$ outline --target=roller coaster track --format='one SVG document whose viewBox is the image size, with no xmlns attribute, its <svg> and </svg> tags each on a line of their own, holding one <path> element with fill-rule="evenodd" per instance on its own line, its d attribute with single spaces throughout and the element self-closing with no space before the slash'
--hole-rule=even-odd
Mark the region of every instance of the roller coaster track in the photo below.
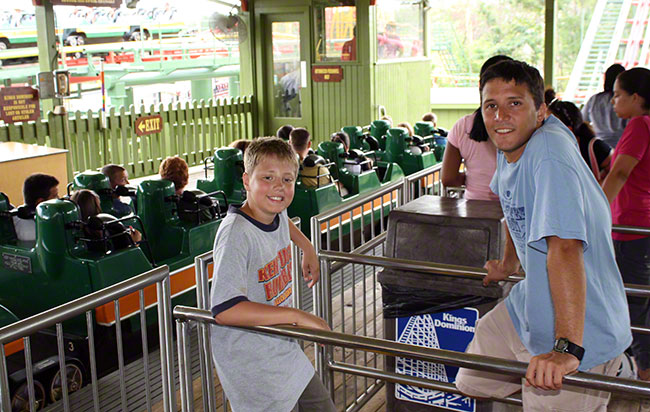
<svg viewBox="0 0 650 412">
<path fill-rule="evenodd" d="M 591 21 L 572 71 L 570 79 L 563 97 L 579 104 L 584 102 L 588 97 L 602 89 L 603 72 L 612 64 L 618 63 L 628 68 L 636 66 L 647 66 L 650 55 L 650 30 L 648 30 L 648 20 L 650 16 L 650 0 L 598 0 Z"/>
</svg>

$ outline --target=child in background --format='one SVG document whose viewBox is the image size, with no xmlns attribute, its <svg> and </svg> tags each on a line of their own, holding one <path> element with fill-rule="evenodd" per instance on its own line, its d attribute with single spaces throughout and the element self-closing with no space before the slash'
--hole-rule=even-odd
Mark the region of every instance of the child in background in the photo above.
<svg viewBox="0 0 650 412">
<path fill-rule="evenodd" d="M 316 329 L 329 330 L 327 323 L 314 315 L 291 307 L 293 288 L 291 273 L 291 240 L 303 250 L 303 275 L 311 288 L 318 280 L 318 259 L 311 243 L 289 220 L 286 211 L 293 198 L 298 168 L 297 158 L 289 145 L 280 138 L 268 137 L 255 140 L 244 154 L 245 171 L 243 181 L 247 194 L 247 200 L 241 207 L 231 206 L 216 235 L 214 249 L 214 279 L 211 292 L 212 313 L 218 325 L 247 326 L 291 324 Z M 336 411 L 331 398 L 316 374 L 311 363 L 294 340 L 235 329 L 212 326 L 211 331 L 212 353 L 220 380 L 235 412 L 289 411 L 298 406 L 300 411 Z"/>
<path fill-rule="evenodd" d="M 118 186 L 124 186 L 129 184 L 128 177 L 128 173 L 124 167 L 114 164 L 108 164 L 102 168 L 101 173 L 109 178 L 110 185 L 113 190 Z M 133 212 L 133 211 L 129 205 L 121 201 L 119 196 L 114 194 L 113 197 L 113 208 L 121 215 L 126 215 Z"/>
<path fill-rule="evenodd" d="M 315 188 L 324 186 L 332 182 L 329 170 L 321 164 L 305 164 L 305 159 L 310 155 L 311 147 L 311 137 L 308 131 L 303 128 L 296 128 L 291 131 L 289 139 L 289 143 L 299 158 L 301 182 L 306 188 Z"/>
</svg>

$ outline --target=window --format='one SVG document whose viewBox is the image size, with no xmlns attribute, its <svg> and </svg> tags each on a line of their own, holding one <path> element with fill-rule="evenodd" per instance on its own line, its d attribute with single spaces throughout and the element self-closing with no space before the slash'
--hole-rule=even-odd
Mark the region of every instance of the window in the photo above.
<svg viewBox="0 0 650 412">
<path fill-rule="evenodd" d="M 316 42 L 316 61 L 322 62 L 327 61 L 353 61 L 357 60 L 356 51 L 356 0 L 331 1 L 325 0 L 320 0 L 315 2 Z"/>
<path fill-rule="evenodd" d="M 376 4 L 377 28 L 377 54 L 378 60 L 384 60 L 423 56 L 424 31 L 423 16 L 423 5 L 421 0 L 377 0 Z"/>
</svg>

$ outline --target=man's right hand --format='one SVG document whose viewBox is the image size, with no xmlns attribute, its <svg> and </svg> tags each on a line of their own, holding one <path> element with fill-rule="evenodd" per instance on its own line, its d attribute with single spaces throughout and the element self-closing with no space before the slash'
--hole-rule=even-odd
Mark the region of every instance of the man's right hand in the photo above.
<svg viewBox="0 0 650 412">
<path fill-rule="evenodd" d="M 486 286 L 493 282 L 497 282 L 505 279 L 509 276 L 516 273 L 518 269 L 518 264 L 507 264 L 502 260 L 488 260 L 484 266 L 484 267 L 488 272 L 483 281 L 483 285 Z"/>
</svg>

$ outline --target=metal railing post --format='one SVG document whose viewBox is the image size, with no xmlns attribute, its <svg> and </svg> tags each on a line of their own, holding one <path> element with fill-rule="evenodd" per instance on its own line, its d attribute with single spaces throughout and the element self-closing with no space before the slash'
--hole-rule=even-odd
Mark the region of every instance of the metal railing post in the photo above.
<svg viewBox="0 0 650 412">
<path fill-rule="evenodd" d="M 212 366 L 211 362 L 209 328 L 211 326 L 201 323 L 197 329 L 199 352 L 199 360 L 201 377 L 203 410 L 208 411 L 212 411 L 216 409 L 216 402 L 214 390 L 214 381 L 212 373 Z M 195 271 L 197 294 L 197 306 L 202 309 L 209 310 L 209 290 L 208 285 L 209 273 L 208 269 L 209 263 L 212 259 L 212 250 L 196 257 L 195 260 Z"/>
<path fill-rule="evenodd" d="M 9 388 L 8 372 L 7 367 L 6 361 L 4 344 L 0 344 L 0 397 L 2 407 L 1 410 L 6 411 L 11 411 L 11 398 Z"/>
<path fill-rule="evenodd" d="M 187 321 L 176 318 L 177 345 L 178 347 L 179 373 L 180 387 L 181 407 L 183 412 L 191 412 L 194 410 L 193 403 L 191 362 L 189 347 L 189 326 Z"/>
<path fill-rule="evenodd" d="M 160 281 L 157 285 L 158 309 L 158 319 L 160 342 L 161 376 L 162 380 L 163 408 L 164 412 L 171 412 L 175 410 L 175 403 L 174 366 L 173 357 L 171 353 L 172 342 L 168 339 L 171 335 L 170 317 L 165 311 L 171 306 L 167 298 L 170 292 L 169 287 L 169 277 Z"/>
</svg>

